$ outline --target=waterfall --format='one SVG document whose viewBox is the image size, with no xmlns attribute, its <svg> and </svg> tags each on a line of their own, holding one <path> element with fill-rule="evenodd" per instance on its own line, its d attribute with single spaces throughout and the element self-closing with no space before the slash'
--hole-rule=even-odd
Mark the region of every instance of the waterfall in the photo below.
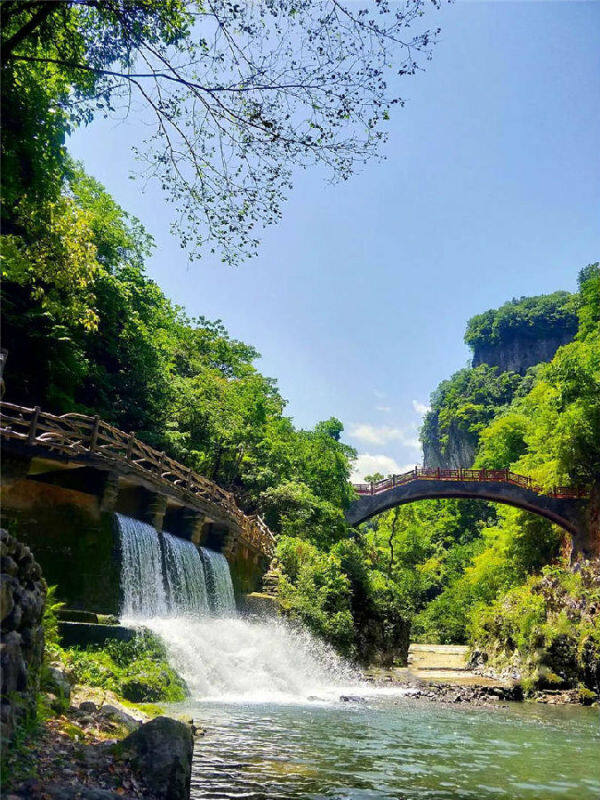
<svg viewBox="0 0 600 800">
<path fill-rule="evenodd" d="M 127 617 L 184 616 L 205 616 L 212 613 L 220 617 L 235 615 L 235 597 L 228 563 L 223 554 L 204 548 L 198 548 L 191 542 L 166 533 L 159 535 L 154 528 L 143 522 L 117 513 L 122 556 L 122 615 Z"/>
<path fill-rule="evenodd" d="M 140 616 L 149 617 L 166 614 L 167 604 L 163 578 L 161 549 L 159 539 L 154 528 L 146 523 L 117 513 L 117 522 L 120 534 L 121 556 L 122 612 L 123 616 Z"/>
<path fill-rule="evenodd" d="M 163 537 L 165 560 L 165 569 L 168 592 L 169 611 L 176 614 L 206 614 L 209 610 L 209 604 L 206 577 L 203 560 L 195 545 L 191 542 L 177 538 L 165 532 Z"/>
<path fill-rule="evenodd" d="M 302 703 L 337 699 L 346 687 L 353 687 L 349 693 L 357 692 L 358 676 L 331 648 L 301 628 L 292 627 L 281 620 L 244 618 L 236 614 L 233 588 L 228 562 L 223 555 L 166 533 L 160 535 L 147 523 L 117 514 L 122 554 L 122 615 L 127 623 L 151 628 L 164 642 L 171 662 L 185 680 L 193 699 L 226 702 L 269 702 Z"/>
<path fill-rule="evenodd" d="M 206 569 L 207 581 L 210 593 L 212 611 L 218 616 L 230 615 L 235 612 L 235 603 L 233 586 L 228 562 L 223 554 L 203 548 L 201 548 L 202 559 Z"/>
<path fill-rule="evenodd" d="M 192 700 L 231 703 L 305 703 L 337 700 L 341 694 L 363 693 L 367 688 L 359 685 L 360 679 L 356 671 L 346 663 L 327 645 L 299 627 L 293 627 L 282 620 L 235 617 L 208 617 L 201 618 L 153 618 L 144 623 L 164 641 L 172 665 L 186 681 Z"/>
</svg>

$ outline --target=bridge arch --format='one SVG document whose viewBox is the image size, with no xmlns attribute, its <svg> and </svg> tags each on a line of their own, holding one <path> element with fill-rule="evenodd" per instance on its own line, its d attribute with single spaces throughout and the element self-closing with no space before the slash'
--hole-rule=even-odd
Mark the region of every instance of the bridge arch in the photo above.
<svg viewBox="0 0 600 800">
<path fill-rule="evenodd" d="M 351 525 L 356 526 L 376 515 L 397 506 L 426 499 L 456 498 L 461 499 L 477 499 L 510 505 L 546 518 L 558 525 L 573 536 L 576 542 L 583 541 L 585 530 L 585 514 L 587 502 L 581 491 L 569 489 L 562 489 L 546 494 L 529 479 L 505 471 L 487 472 L 483 470 L 416 470 L 382 481 L 377 484 L 359 484 L 354 487 L 360 497 L 346 510 L 346 519 Z"/>
</svg>

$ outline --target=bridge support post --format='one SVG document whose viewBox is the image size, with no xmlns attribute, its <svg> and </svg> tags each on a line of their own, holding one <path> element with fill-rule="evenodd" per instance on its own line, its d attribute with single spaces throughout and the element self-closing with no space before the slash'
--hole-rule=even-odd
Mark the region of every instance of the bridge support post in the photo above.
<svg viewBox="0 0 600 800">
<path fill-rule="evenodd" d="M 229 560 L 234 557 L 237 550 L 239 534 L 237 527 L 232 527 L 227 532 L 224 539 L 222 551 L 226 558 Z"/>
<path fill-rule="evenodd" d="M 162 530 L 167 507 L 167 500 L 166 496 L 151 492 L 147 492 L 141 504 L 140 515 L 142 519 L 156 529 L 160 533 Z"/>
<path fill-rule="evenodd" d="M 99 503 L 100 511 L 111 513 L 115 511 L 119 492 L 119 483 L 118 474 L 115 472 L 106 472 L 104 478 L 104 482 L 100 492 Z"/>
<path fill-rule="evenodd" d="M 181 520 L 181 531 L 183 536 L 198 546 L 202 545 L 206 532 L 206 526 L 208 521 L 205 515 L 190 508 L 185 508 L 182 513 Z"/>
</svg>

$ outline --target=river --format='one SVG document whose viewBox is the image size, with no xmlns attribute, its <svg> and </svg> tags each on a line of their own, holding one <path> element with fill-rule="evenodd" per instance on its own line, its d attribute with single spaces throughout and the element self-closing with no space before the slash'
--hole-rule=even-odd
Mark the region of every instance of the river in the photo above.
<svg viewBox="0 0 600 800">
<path fill-rule="evenodd" d="M 334 798 L 338 800 L 425 800 L 457 800 L 499 798 L 538 800 L 561 798 L 572 800 L 597 800 L 600 796 L 600 719 L 598 710 L 510 703 L 508 708 L 454 707 L 407 697 L 379 697 L 360 702 L 297 705 L 196 703 L 185 708 L 207 731 L 197 742 L 193 763 L 192 798 L 244 798 L 248 800 L 278 800 Z"/>
</svg>

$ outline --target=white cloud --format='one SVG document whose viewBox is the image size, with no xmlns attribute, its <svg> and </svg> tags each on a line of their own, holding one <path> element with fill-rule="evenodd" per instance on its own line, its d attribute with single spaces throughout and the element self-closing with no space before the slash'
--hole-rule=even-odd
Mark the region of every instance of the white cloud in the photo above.
<svg viewBox="0 0 600 800">
<path fill-rule="evenodd" d="M 352 482 L 359 482 L 363 480 L 366 475 L 370 475 L 376 473 L 380 473 L 384 475 L 393 474 L 401 474 L 414 468 L 414 464 L 400 465 L 391 457 L 383 454 L 359 454 L 356 460 L 351 477 Z"/>
<path fill-rule="evenodd" d="M 373 389 L 373 393 L 377 399 L 382 400 L 386 398 L 387 394 L 384 392 L 380 391 L 376 389 Z"/>
<path fill-rule="evenodd" d="M 416 400 L 413 400 L 412 403 L 413 408 L 418 414 L 423 415 L 427 413 L 431 407 Z"/>
<path fill-rule="evenodd" d="M 416 449 L 420 449 L 420 441 L 411 433 L 407 433 L 404 429 L 387 426 L 378 426 L 367 423 L 355 423 L 350 426 L 349 436 L 356 439 L 370 444 L 383 445 L 393 441 L 398 441 L 404 446 Z"/>
<path fill-rule="evenodd" d="M 389 406 L 381 405 L 375 406 L 375 410 L 382 412 L 387 413 L 391 412 L 392 408 Z"/>
</svg>

